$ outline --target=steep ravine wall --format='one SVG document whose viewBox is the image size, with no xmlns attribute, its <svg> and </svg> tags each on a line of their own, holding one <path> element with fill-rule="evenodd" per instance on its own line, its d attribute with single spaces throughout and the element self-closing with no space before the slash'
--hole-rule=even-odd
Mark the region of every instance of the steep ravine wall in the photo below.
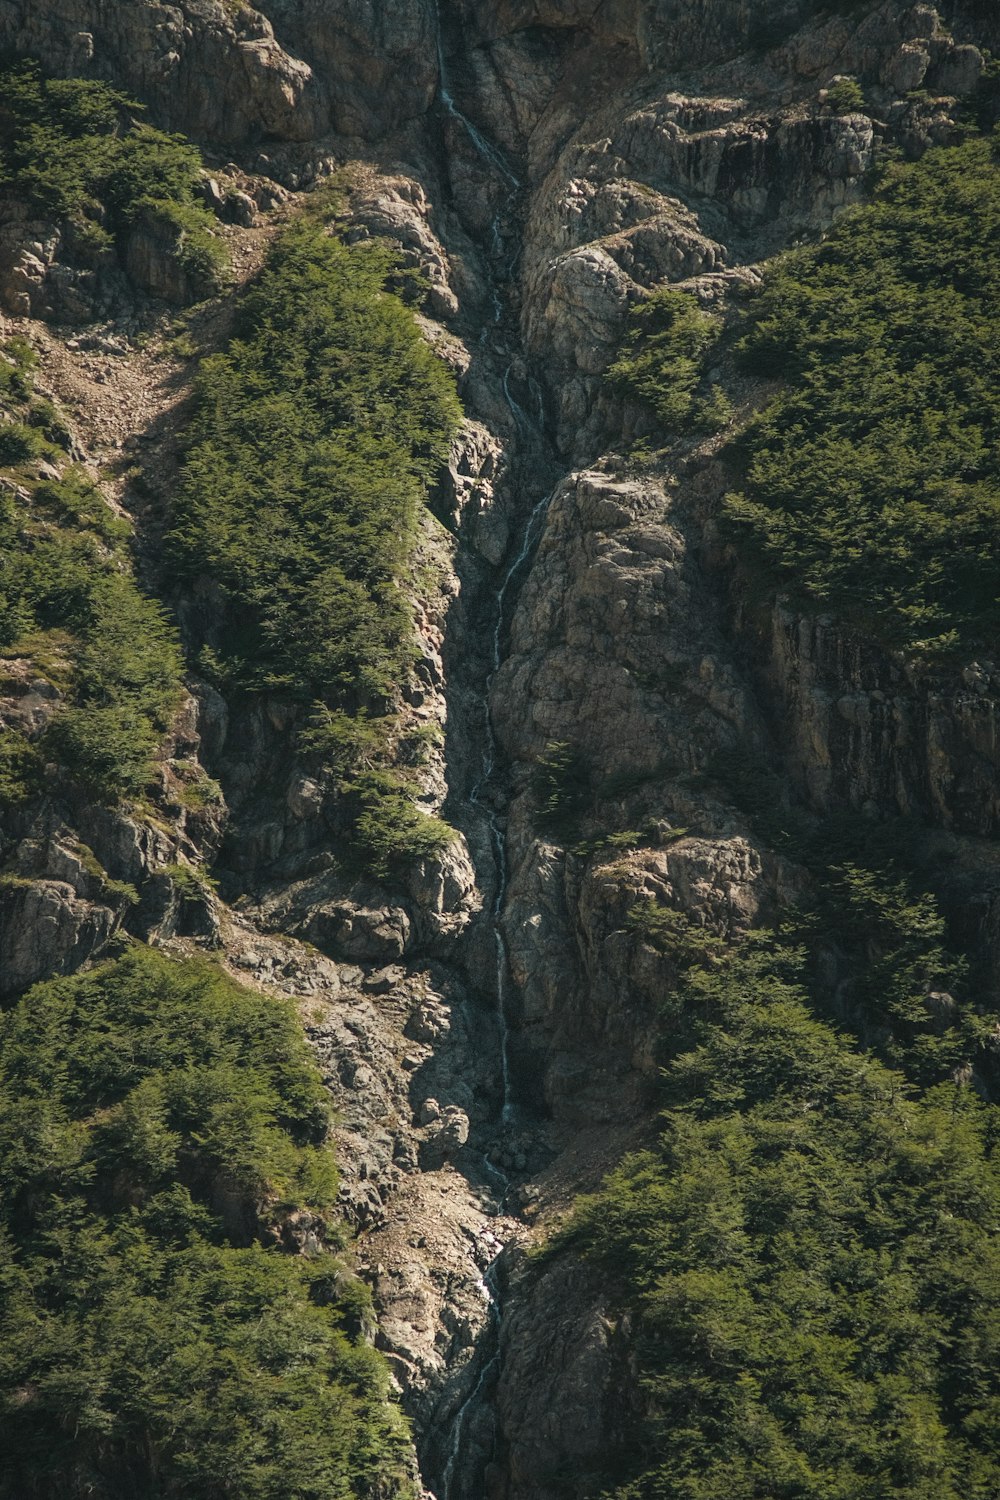
<svg viewBox="0 0 1000 1500">
<path fill-rule="evenodd" d="M 869 169 L 886 143 L 914 154 L 949 135 L 952 99 L 975 84 L 994 21 L 970 8 L 886 3 L 828 10 L 801 0 L 750 6 L 738 0 L 453 4 L 431 3 L 238 6 L 0 0 L 0 39 L 60 70 L 110 78 L 142 96 L 157 122 L 189 131 L 283 194 L 349 161 L 348 237 L 393 237 L 430 280 L 427 331 L 458 370 L 467 419 L 423 542 L 430 586 L 419 610 L 423 722 L 442 724 L 445 745 L 427 773 L 428 805 L 443 806 L 465 842 L 388 882 L 350 883 L 323 866 L 330 835 L 318 790 L 287 752 L 291 722 L 280 703 L 229 704 L 200 687 L 176 733 L 225 788 L 230 825 L 152 827 L 81 810 L 77 825 L 109 874 L 142 885 L 141 935 L 156 941 L 217 943 L 235 972 L 302 1000 L 304 1018 L 338 1106 L 343 1199 L 376 1300 L 381 1332 L 436 1500 L 549 1500 L 592 1495 L 630 1413 L 628 1330 L 612 1325 L 600 1281 L 567 1255 L 538 1278 L 520 1252 L 650 1128 L 655 1110 L 657 996 L 675 980 L 669 961 L 629 928 L 627 910 L 650 897 L 727 937 L 767 920 L 802 893 L 803 871 L 762 844 L 733 805 L 691 779 L 721 753 L 784 758 L 805 801 L 910 813 L 957 833 L 992 834 L 996 816 L 993 663 L 969 664 L 953 679 L 921 678 L 828 620 L 744 610 L 704 533 L 697 461 L 634 472 L 620 452 L 625 414 L 602 380 L 630 308 L 661 281 L 695 280 L 705 295 L 755 281 L 755 264 L 863 197 Z M 120 920 L 72 863 L 61 827 L 4 830 L 39 850 L 7 927 L 14 988 L 86 961 Z M 531 767 L 552 742 L 569 742 L 585 767 L 590 798 L 581 835 L 539 821 Z M 221 879 L 221 897 L 184 920 L 162 870 L 189 850 Z M 508 886 L 499 918 L 510 968 L 505 1016 L 497 1016 L 496 845 L 490 819 L 502 827 Z M 833 114 L 818 93 L 838 73 L 861 77 L 873 103 L 866 113 Z M 539 538 L 508 588 L 498 636 L 503 660 L 489 691 L 499 596 L 535 511 Z M 990 875 L 971 864 L 962 890 L 995 910 Z M 503 1026 L 516 1108 L 503 1118 Z M 156 418 L 139 412 L 115 444 L 151 433 Z M 617 850 L 599 836 L 631 830 L 637 836 Z M 440 55 L 455 109 L 441 102 Z"/>
</svg>

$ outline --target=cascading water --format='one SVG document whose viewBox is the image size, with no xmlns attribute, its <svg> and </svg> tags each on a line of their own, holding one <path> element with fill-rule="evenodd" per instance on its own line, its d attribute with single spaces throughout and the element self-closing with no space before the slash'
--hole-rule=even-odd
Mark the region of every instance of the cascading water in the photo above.
<svg viewBox="0 0 1000 1500">
<path fill-rule="evenodd" d="M 531 512 L 520 549 L 504 573 L 498 592 L 489 671 L 484 690 L 484 715 L 485 723 L 482 774 L 470 792 L 469 802 L 484 809 L 489 826 L 496 867 L 496 885 L 492 912 L 496 962 L 497 1010 L 500 1041 L 502 1080 L 502 1122 L 506 1127 L 513 1121 L 515 1110 L 511 1089 L 507 992 L 509 972 L 509 958 L 501 923 L 508 882 L 505 829 L 500 817 L 486 797 L 497 764 L 497 743 L 490 710 L 490 696 L 493 682 L 501 664 L 502 644 L 514 584 L 536 543 L 551 495 L 546 493 L 537 503 Z M 515 417 L 521 409 L 512 407 Z"/>
<path fill-rule="evenodd" d="M 517 581 L 538 540 L 551 493 L 545 493 L 530 511 L 520 547 L 501 575 L 496 595 L 495 614 L 483 693 L 483 749 L 480 775 L 469 792 L 469 802 L 485 816 L 496 871 L 491 916 L 495 953 L 496 1005 L 501 1071 L 501 1127 L 507 1131 L 517 1116 L 512 1088 L 508 991 L 510 978 L 509 955 L 501 926 L 508 883 L 505 822 L 491 795 L 498 768 L 498 747 L 490 710 L 490 692 L 501 663 L 504 637 L 515 598 Z M 481 1287 L 489 1308 L 488 1334 L 481 1340 L 480 1371 L 452 1421 L 449 1442 L 436 1500 L 480 1500 L 469 1492 L 462 1469 L 462 1455 L 470 1423 L 500 1371 L 501 1298 L 498 1277 L 502 1250 L 484 1272 Z M 450 118 L 458 124 L 488 169 L 500 176 L 513 192 L 522 184 L 503 156 L 457 105 L 448 80 L 439 7 L 437 13 L 437 48 L 440 100 Z M 491 236 L 493 321 L 482 330 L 480 342 L 486 346 L 505 318 L 502 283 L 512 277 L 516 259 L 505 254 L 502 210 L 492 219 Z M 543 443 L 540 427 L 516 398 L 511 387 L 512 363 L 507 363 L 500 382 L 515 428 L 527 442 Z M 510 1180 L 486 1157 L 483 1164 L 490 1177 L 501 1186 L 497 1209 L 502 1212 Z M 542 412 L 540 386 L 529 377 L 529 396 Z"/>
<path fill-rule="evenodd" d="M 456 103 L 448 82 L 448 73 L 445 63 L 440 8 L 440 4 L 436 8 L 436 43 L 439 84 L 439 96 L 449 115 L 460 125 L 484 160 L 502 175 L 514 189 L 519 189 L 522 184 L 499 150 L 486 139 L 474 124 L 461 110 Z"/>
<path fill-rule="evenodd" d="M 452 1427 L 451 1440 L 442 1478 L 440 1500 L 452 1500 L 455 1482 L 470 1414 L 475 1411 L 483 1397 L 489 1384 L 499 1372 L 500 1356 L 499 1336 L 501 1312 L 499 1288 L 496 1279 L 500 1257 L 496 1256 L 484 1273 L 482 1287 L 490 1308 L 490 1343 L 494 1351 L 482 1364 L 478 1377 L 467 1398 L 457 1412 Z"/>
</svg>

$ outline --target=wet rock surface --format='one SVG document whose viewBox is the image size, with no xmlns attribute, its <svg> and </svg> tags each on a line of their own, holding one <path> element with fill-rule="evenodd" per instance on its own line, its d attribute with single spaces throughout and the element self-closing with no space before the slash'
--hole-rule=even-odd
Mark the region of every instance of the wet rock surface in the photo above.
<svg viewBox="0 0 1000 1500">
<path fill-rule="evenodd" d="M 667 280 L 722 308 L 757 281 L 759 261 L 858 201 L 883 144 L 913 155 L 952 132 L 950 99 L 974 86 L 997 25 L 964 9 L 884 2 L 845 18 L 802 3 L 522 0 L 451 3 L 431 3 L 222 5 L 0 0 L 0 40 L 58 70 L 109 78 L 144 97 L 157 123 L 186 130 L 264 173 L 279 206 L 302 184 L 344 167 L 347 238 L 389 238 L 429 286 L 424 329 L 458 373 L 467 416 L 422 539 L 414 721 L 440 730 L 422 774 L 423 805 L 452 819 L 462 836 L 442 854 L 375 882 L 337 868 L 337 796 L 294 760 L 295 706 L 264 698 L 243 704 L 198 681 L 177 720 L 174 751 L 219 780 L 223 798 L 209 817 L 185 811 L 169 770 L 155 819 L 75 804 L 3 817 L 0 966 L 7 994 L 99 955 L 119 928 L 178 949 L 211 947 L 240 978 L 295 998 L 337 1107 L 342 1203 L 376 1299 L 380 1331 L 436 1500 L 546 1500 L 593 1495 L 629 1417 L 626 1331 L 614 1326 L 605 1289 L 567 1254 L 536 1270 L 520 1254 L 655 1121 L 655 1008 L 676 973 L 629 915 L 651 900 L 726 938 L 768 919 L 802 893 L 804 872 L 760 844 L 735 808 L 696 777 L 724 753 L 784 760 L 805 804 L 916 814 L 956 838 L 950 898 L 993 963 L 1000 948 L 997 870 L 957 837 L 996 831 L 996 663 L 976 660 L 945 680 L 918 674 L 828 620 L 745 606 L 735 560 L 722 555 L 706 521 L 722 478 L 710 444 L 640 472 L 621 456 L 634 420 L 603 380 L 631 309 Z M 12 216 L 0 224 L 0 295 L 12 315 L 68 322 L 92 315 L 95 267 L 64 275 L 60 231 Z M 576 755 L 584 792 L 567 825 L 541 820 L 532 767 L 554 741 Z M 0 719 L 37 738 L 51 714 L 54 691 L 5 662 Z M 863 113 L 833 114 L 820 93 L 837 74 L 859 77 L 871 103 Z M 217 183 L 218 210 L 257 246 L 261 194 L 231 208 Z M 158 414 L 126 402 L 114 450 L 154 429 Z M 87 349 L 85 335 L 67 355 L 70 373 L 139 354 Z M 209 590 L 178 602 L 185 629 L 219 606 Z M 131 269 L 148 292 L 167 297 L 148 246 Z M 191 894 L 176 865 L 211 871 L 219 887 Z"/>
</svg>

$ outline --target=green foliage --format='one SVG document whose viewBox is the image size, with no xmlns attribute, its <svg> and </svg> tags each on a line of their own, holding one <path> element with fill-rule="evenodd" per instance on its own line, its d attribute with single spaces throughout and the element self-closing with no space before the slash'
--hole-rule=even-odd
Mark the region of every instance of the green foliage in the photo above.
<svg viewBox="0 0 1000 1500">
<path fill-rule="evenodd" d="M 946 926 L 934 899 L 886 864 L 871 868 L 850 864 L 830 870 L 799 930 L 816 950 L 836 953 L 844 972 L 837 986 L 837 1011 L 884 1060 L 903 1070 L 908 1078 L 926 1086 L 943 1079 L 986 1045 L 997 1020 L 976 1013 L 967 1000 L 967 963 L 946 948 Z"/>
<path fill-rule="evenodd" d="M 347 247 L 312 223 L 301 223 L 284 234 L 242 312 L 239 334 L 227 354 L 204 360 L 199 378 L 199 404 L 169 545 L 183 574 L 209 573 L 223 584 L 235 605 L 226 654 L 248 688 L 268 687 L 336 703 L 341 694 L 389 695 L 409 665 L 409 616 L 401 591 L 425 485 L 438 471 L 459 415 L 452 377 L 423 340 L 412 314 L 383 288 L 393 262 L 379 247 Z"/>
<path fill-rule="evenodd" d="M 146 197 L 138 200 L 133 206 L 130 222 L 150 230 L 159 241 L 174 244 L 173 256 L 188 279 L 195 296 L 209 296 L 225 284 L 229 265 L 228 253 L 225 244 L 212 229 L 213 220 L 205 210 L 191 202 Z"/>
<path fill-rule="evenodd" d="M 15 528 L 15 543 L 23 549 L 10 560 L 11 586 L 5 588 L 0 574 L 0 626 L 7 620 L 7 631 L 0 629 L 0 647 L 22 648 L 22 638 L 32 630 L 70 629 L 66 648 L 72 671 L 69 701 L 55 716 L 45 738 L 55 757 L 97 794 L 111 798 L 140 792 L 148 778 L 150 761 L 177 699 L 181 661 L 174 631 L 166 624 L 159 606 L 139 593 L 131 576 L 122 572 L 97 548 L 91 534 L 54 531 L 33 535 L 29 551 L 23 529 Z"/>
<path fill-rule="evenodd" d="M 361 805 L 354 822 L 354 833 L 357 844 L 373 873 L 379 876 L 387 876 L 399 861 L 433 857 L 455 839 L 455 832 L 446 822 L 425 813 L 415 804 L 413 786 L 402 773 L 375 770 L 362 772 L 348 781 L 347 788 Z"/>
<path fill-rule="evenodd" d="M 277 691 L 313 704 L 313 717 L 300 742 L 339 776 L 356 810 L 356 843 L 380 872 L 396 854 L 427 852 L 443 843 L 445 826 L 420 814 L 404 781 L 385 769 L 394 721 L 389 711 L 412 666 L 412 620 L 405 589 L 426 486 L 438 472 L 460 416 L 453 378 L 422 337 L 414 315 L 384 287 L 395 266 L 390 252 L 375 245 L 347 247 L 310 217 L 284 232 L 243 309 L 237 335 L 227 353 L 204 360 L 199 377 L 198 408 L 168 544 L 181 576 L 209 575 L 222 584 L 231 607 L 220 639 L 206 644 L 213 668 L 233 689 Z"/>
<path fill-rule="evenodd" d="M 1000 122 L 1000 59 L 985 52 L 983 71 L 973 95 L 965 101 L 967 109 L 975 126 L 985 133 L 993 131 Z"/>
<path fill-rule="evenodd" d="M 357 769 L 372 770 L 381 765 L 386 743 L 387 723 L 385 719 L 372 719 L 364 709 L 352 714 L 317 702 L 308 724 L 299 734 L 299 745 L 305 753 L 316 757 L 332 770 L 343 775 Z"/>
<path fill-rule="evenodd" d="M 884 1061 L 902 1070 L 909 1079 L 926 1086 L 943 1080 L 979 1051 L 997 1020 L 975 1005 L 965 960 L 949 948 L 944 920 L 921 865 L 919 830 L 903 819 L 876 824 L 853 812 L 810 817 L 787 798 L 787 784 L 775 771 L 744 756 L 719 756 L 713 769 L 757 835 L 811 871 L 811 894 L 802 908 L 786 914 L 786 927 L 809 951 L 817 1002 L 856 1035 Z M 832 965 L 837 977 L 831 984 L 819 978 Z"/>
<path fill-rule="evenodd" d="M 823 244 L 782 257 L 769 273 L 741 349 L 748 369 L 782 379 L 785 386 L 740 440 L 747 466 L 743 489 L 725 502 L 731 530 L 775 582 L 876 632 L 887 643 L 913 651 L 967 650 L 994 636 L 1000 621 L 995 562 L 1000 522 L 1000 352 L 995 333 L 1000 311 L 1000 171 L 992 141 L 975 137 L 958 146 L 929 151 L 919 163 L 890 167 L 872 205 L 842 217 Z"/>
<path fill-rule="evenodd" d="M 58 412 L 49 399 L 36 395 L 33 383 L 33 371 L 38 362 L 36 354 L 26 340 L 16 337 L 0 343 L 0 465 L 12 466 L 31 465 L 40 458 L 58 458 L 60 448 L 70 447 L 69 433 Z"/>
<path fill-rule="evenodd" d="M 111 800 L 141 792 L 147 780 L 152 757 L 178 698 L 181 664 L 176 637 L 158 605 L 138 592 L 125 548 L 129 525 L 112 511 L 84 471 L 71 469 L 59 479 L 40 482 L 26 478 L 18 487 L 0 490 L 0 650 L 41 657 L 47 640 L 58 637 L 66 671 L 59 685 L 65 697 L 45 736 L 45 756 L 58 760 L 95 795 Z M 20 412 L 32 406 L 31 360 L 24 350 L 8 344 L 4 350 L 13 364 L 0 363 L 0 410 Z M 12 421 L 0 427 L 0 436 L 17 425 Z"/>
<path fill-rule="evenodd" d="M 708 930 L 696 927 L 682 912 L 665 906 L 649 898 L 634 905 L 627 913 L 627 927 L 663 953 L 669 954 L 679 969 L 685 970 L 719 952 L 724 946 L 722 940 Z"/>
<path fill-rule="evenodd" d="M 179 263 L 206 290 L 219 283 L 226 260 L 224 247 L 212 233 L 213 217 L 195 201 L 194 191 L 202 168 L 199 151 L 180 137 L 165 134 L 138 121 L 142 107 L 103 83 L 77 79 L 46 79 L 33 61 L 17 61 L 0 68 L 0 189 L 40 214 L 71 221 L 77 248 L 94 254 L 116 241 L 121 245 L 140 216 L 157 216 L 177 229 Z"/>
<path fill-rule="evenodd" d="M 589 778 L 586 767 L 579 753 L 568 742 L 550 741 L 538 759 L 533 769 L 532 786 L 538 804 L 537 816 L 542 823 L 561 824 L 581 809 L 587 797 L 589 789 Z"/>
<path fill-rule="evenodd" d="M 13 730 L 0 730 L 0 808 L 18 806 L 29 798 L 41 787 L 41 768 L 36 750 L 20 735 Z"/>
<path fill-rule="evenodd" d="M 330 1238 L 336 1180 L 325 1138 L 327 1100 L 291 1006 L 242 989 L 207 961 L 175 961 L 138 949 L 85 975 L 36 986 L 0 1023 L 0 1444 L 5 1454 L 0 1493 L 7 1500 L 56 1495 L 117 1500 L 143 1493 L 215 1500 L 238 1493 L 249 1500 L 305 1500 L 405 1494 L 403 1428 L 386 1402 L 387 1376 L 380 1360 L 359 1338 L 364 1299 L 333 1255 L 289 1256 L 276 1247 L 273 1234 L 294 1210 Z"/>
<path fill-rule="evenodd" d="M 182 805 L 193 811 L 198 811 L 223 803 L 223 793 L 220 784 L 208 775 L 197 761 L 180 760 L 172 762 L 172 769 L 177 781 L 177 794 Z"/>
<path fill-rule="evenodd" d="M 902 1078 L 860 1054 L 810 1012 L 795 953 L 759 941 L 708 968 L 693 969 L 670 1000 L 664 1017 L 666 1127 L 656 1149 L 628 1160 L 597 1196 L 580 1204 L 563 1238 L 604 1267 L 618 1307 L 631 1315 L 639 1384 L 635 1420 L 605 1480 L 619 1500 L 915 1500 L 990 1500 L 1000 1482 L 996 1413 L 1000 1399 L 1000 1249 L 995 1232 L 1000 1194 L 990 1111 L 972 1093 L 947 1084 L 914 1103 Z"/>
<path fill-rule="evenodd" d="M 0 465 L 13 466 L 29 462 L 42 456 L 47 450 L 47 446 L 41 434 L 32 427 L 17 421 L 0 422 Z"/>
<path fill-rule="evenodd" d="M 832 81 L 826 90 L 826 105 L 838 115 L 860 112 L 865 109 L 865 98 L 863 89 L 855 78 L 847 76 L 840 76 Z"/>
<path fill-rule="evenodd" d="M 732 409 L 720 387 L 707 385 L 704 375 L 704 358 L 721 334 L 721 321 L 701 311 L 694 297 L 668 285 L 659 289 L 633 312 L 620 356 L 606 372 L 615 387 L 647 404 L 666 429 L 683 432 L 694 430 L 716 431 L 728 421 Z"/>
<path fill-rule="evenodd" d="M 36 508 L 50 510 L 58 522 L 72 525 L 75 529 L 92 532 L 108 543 L 122 542 L 130 536 L 130 528 L 128 522 L 112 510 L 97 487 L 84 470 L 73 468 L 56 480 L 43 482 L 34 490 L 33 503 Z"/>
</svg>

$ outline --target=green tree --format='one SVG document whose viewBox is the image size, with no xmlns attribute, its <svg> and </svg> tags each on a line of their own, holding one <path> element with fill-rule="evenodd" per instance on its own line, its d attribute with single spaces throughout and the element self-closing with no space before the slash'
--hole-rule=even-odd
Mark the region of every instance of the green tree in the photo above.
<svg viewBox="0 0 1000 1500">
<path fill-rule="evenodd" d="M 388 1399 L 387 1369 L 362 1336 L 371 1318 L 364 1291 L 336 1250 L 344 1235 L 335 1207 L 336 1175 L 326 1138 L 330 1106 L 291 1005 L 240 987 L 208 961 L 180 961 L 137 947 L 122 958 L 75 977 L 38 985 L 0 1020 L 0 1435 L 2 1500 L 55 1495 L 120 1500 L 137 1494 L 215 1500 L 238 1494 L 252 1500 L 408 1497 L 406 1429 Z M 280 1247 L 292 1222 L 310 1225 L 318 1248 L 307 1258 Z"/>
</svg>

